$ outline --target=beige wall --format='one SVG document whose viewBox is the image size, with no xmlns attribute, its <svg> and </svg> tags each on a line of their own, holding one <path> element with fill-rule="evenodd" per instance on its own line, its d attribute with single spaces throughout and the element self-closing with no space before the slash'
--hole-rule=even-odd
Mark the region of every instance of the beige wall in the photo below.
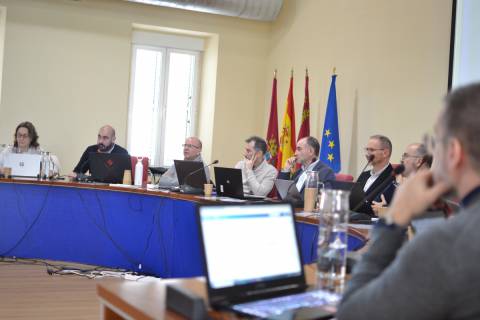
<svg viewBox="0 0 480 320">
<path fill-rule="evenodd" d="M 239 159 L 244 138 L 262 126 L 260 117 L 255 120 L 250 119 L 264 99 L 264 78 L 270 24 L 186 11 L 135 4 L 117 0 L 83 0 L 78 2 L 66 0 L 1 0 L 0 4 L 7 7 L 7 17 L 2 100 L 0 108 L 0 142 L 10 143 L 15 125 L 24 120 L 30 120 L 35 124 L 40 135 L 40 142 L 43 148 L 58 154 L 65 172 L 71 170 L 87 145 L 95 143 L 98 128 L 105 123 L 111 123 L 117 130 L 118 143 L 125 146 L 126 139 L 132 23 L 203 32 L 211 35 L 207 42 L 208 55 L 204 58 L 204 64 L 212 67 L 202 74 L 203 81 L 200 102 L 198 131 L 205 144 L 205 159 L 220 158 L 225 165 L 232 165 Z"/>
<path fill-rule="evenodd" d="M 271 70 L 277 68 L 279 72 L 278 94 L 280 121 L 283 115 L 288 87 L 290 68 L 295 68 L 295 89 L 296 119 L 300 118 L 304 94 L 304 69 L 308 65 L 310 76 L 311 133 L 319 138 L 322 130 L 329 87 L 333 66 L 337 68 L 337 92 L 342 163 L 342 172 L 357 175 L 365 163 L 362 150 L 369 136 L 379 132 L 390 137 L 394 146 L 392 162 L 398 162 L 404 147 L 409 143 L 421 139 L 423 133 L 430 129 L 447 88 L 451 6 L 451 0 L 407 0 L 401 1 L 379 0 L 340 0 L 336 1 L 320 0 L 290 0 L 285 2 L 279 17 L 273 24 L 267 68 L 266 86 L 271 86 Z M 271 99 L 266 93 L 265 104 Z M 297 134 L 300 125 L 297 119 Z M 265 120 L 269 114 L 265 110 Z"/>
<path fill-rule="evenodd" d="M 339 108 L 342 161 L 342 171 L 356 175 L 364 162 L 360 151 L 368 136 L 375 133 L 383 133 L 391 137 L 394 144 L 394 162 L 398 161 L 404 145 L 421 137 L 431 126 L 447 84 L 451 0 L 390 1 L 386 0 L 287 0 L 277 20 L 273 23 L 252 22 L 240 19 L 134 4 L 118 0 L 0 0 L 0 4 L 7 7 L 2 97 L 0 108 L 0 143 L 10 142 L 14 128 L 18 122 L 28 119 L 34 122 L 39 132 L 42 146 L 58 154 L 66 172 L 72 168 L 86 145 L 94 143 L 98 127 L 108 122 L 117 128 L 119 144 L 126 145 L 126 136 L 132 23 L 203 32 L 209 34 L 202 78 L 198 132 L 205 144 L 204 154 L 207 160 L 219 159 L 223 165 L 231 166 L 240 158 L 244 138 L 251 134 L 265 135 L 270 102 L 272 70 L 278 69 L 279 120 L 283 117 L 290 67 L 295 68 L 295 100 L 297 115 L 297 133 L 303 100 L 304 68 L 308 66 L 310 73 L 312 134 L 319 136 L 323 121 L 332 67 L 337 66 L 337 95 Z"/>
</svg>

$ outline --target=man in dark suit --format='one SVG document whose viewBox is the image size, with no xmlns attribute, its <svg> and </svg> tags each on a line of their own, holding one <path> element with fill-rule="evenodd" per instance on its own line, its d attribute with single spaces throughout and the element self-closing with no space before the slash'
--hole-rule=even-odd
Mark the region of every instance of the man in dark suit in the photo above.
<svg viewBox="0 0 480 320">
<path fill-rule="evenodd" d="M 90 153 L 113 153 L 128 154 L 128 151 L 115 143 L 116 139 L 115 130 L 111 125 L 105 125 L 99 129 L 99 132 L 97 138 L 97 144 L 89 146 L 84 152 L 81 157 L 78 163 L 71 174 L 68 175 L 71 177 L 77 177 L 78 174 L 82 174 L 89 171 L 89 166 L 88 161 Z"/>
<path fill-rule="evenodd" d="M 303 206 L 303 200 L 306 177 L 306 171 L 317 171 L 318 175 L 319 181 L 324 183 L 327 186 L 329 186 L 329 181 L 335 180 L 335 175 L 332 169 L 318 159 L 320 147 L 319 141 L 315 138 L 310 136 L 300 139 L 297 143 L 295 154 L 295 156 L 288 159 L 284 167 L 278 175 L 278 179 L 293 180 L 296 188 L 296 190 L 289 190 L 286 200 L 292 200 L 297 206 Z M 297 163 L 301 164 L 301 168 L 291 175 L 291 171 Z M 299 191 L 297 192 L 291 192 L 293 191 Z"/>
<path fill-rule="evenodd" d="M 368 161 L 370 159 L 371 168 L 372 169 L 361 173 L 357 180 L 357 187 L 362 187 L 367 199 L 358 209 L 357 207 L 355 211 L 365 213 L 369 215 L 374 215 L 373 211 L 371 207 L 373 201 L 382 201 L 381 197 L 382 193 L 387 205 L 391 200 L 395 191 L 394 180 L 392 174 L 393 169 L 390 163 L 390 159 L 392 152 L 392 143 L 388 137 L 381 135 L 374 135 L 369 138 L 366 148 L 365 146 L 365 155 Z M 379 190 L 378 187 L 387 180 L 392 182 Z"/>
</svg>

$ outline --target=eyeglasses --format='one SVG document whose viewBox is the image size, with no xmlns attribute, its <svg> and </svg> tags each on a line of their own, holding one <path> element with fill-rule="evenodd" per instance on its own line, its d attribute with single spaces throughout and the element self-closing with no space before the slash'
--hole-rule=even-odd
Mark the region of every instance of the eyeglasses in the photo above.
<svg viewBox="0 0 480 320">
<path fill-rule="evenodd" d="M 407 158 L 422 158 L 422 157 L 414 155 L 411 155 L 407 153 L 403 153 L 401 157 L 402 161 L 403 160 Z"/>
<path fill-rule="evenodd" d="M 200 147 L 190 144 L 182 144 L 182 147 L 185 148 L 193 148 L 200 149 Z"/>
<path fill-rule="evenodd" d="M 29 138 L 29 135 L 27 134 L 18 134 L 17 132 L 16 137 L 19 138 L 25 138 L 23 139 Z"/>
<path fill-rule="evenodd" d="M 366 148 L 368 147 L 364 148 L 364 151 L 368 153 L 372 153 L 376 151 L 380 151 L 385 149 L 383 148 L 379 149 L 371 148 Z"/>
</svg>

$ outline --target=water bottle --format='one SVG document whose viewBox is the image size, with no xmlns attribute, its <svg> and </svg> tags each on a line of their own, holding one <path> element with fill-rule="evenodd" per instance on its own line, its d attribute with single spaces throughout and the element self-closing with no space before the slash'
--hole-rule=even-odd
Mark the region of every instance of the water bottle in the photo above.
<svg viewBox="0 0 480 320">
<path fill-rule="evenodd" d="M 40 178 L 43 179 L 47 179 L 49 175 L 50 167 L 50 163 L 48 159 L 49 156 L 47 152 L 42 151 L 41 154 L 41 163 Z"/>
<path fill-rule="evenodd" d="M 135 166 L 135 171 L 134 175 L 135 175 L 134 181 L 134 185 L 137 186 L 142 186 L 143 176 L 143 169 L 142 158 L 138 157 L 137 160 L 137 162 Z"/>
<path fill-rule="evenodd" d="M 343 293 L 346 270 L 347 242 L 348 238 L 349 197 L 350 192 L 341 190 L 329 190 L 323 190 L 321 197 L 319 197 L 320 202 L 319 207 L 319 232 L 317 252 L 317 285 L 322 289 L 338 293 Z"/>
<path fill-rule="evenodd" d="M 317 199 L 319 179 L 318 175 L 318 171 L 306 171 L 306 178 L 304 192 L 304 211 L 307 212 L 313 212 L 315 208 L 316 199 Z"/>
</svg>

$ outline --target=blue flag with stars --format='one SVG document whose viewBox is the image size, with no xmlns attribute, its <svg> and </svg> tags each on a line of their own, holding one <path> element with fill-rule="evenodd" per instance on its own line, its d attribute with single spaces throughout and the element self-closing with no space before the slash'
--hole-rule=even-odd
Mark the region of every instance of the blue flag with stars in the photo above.
<svg viewBox="0 0 480 320">
<path fill-rule="evenodd" d="M 324 124 L 324 128 L 322 134 L 322 139 L 320 156 L 320 160 L 326 164 L 336 173 L 340 172 L 341 168 L 340 148 L 340 144 L 338 126 L 337 104 L 336 93 L 336 74 L 333 74 L 329 94 Z"/>
</svg>

